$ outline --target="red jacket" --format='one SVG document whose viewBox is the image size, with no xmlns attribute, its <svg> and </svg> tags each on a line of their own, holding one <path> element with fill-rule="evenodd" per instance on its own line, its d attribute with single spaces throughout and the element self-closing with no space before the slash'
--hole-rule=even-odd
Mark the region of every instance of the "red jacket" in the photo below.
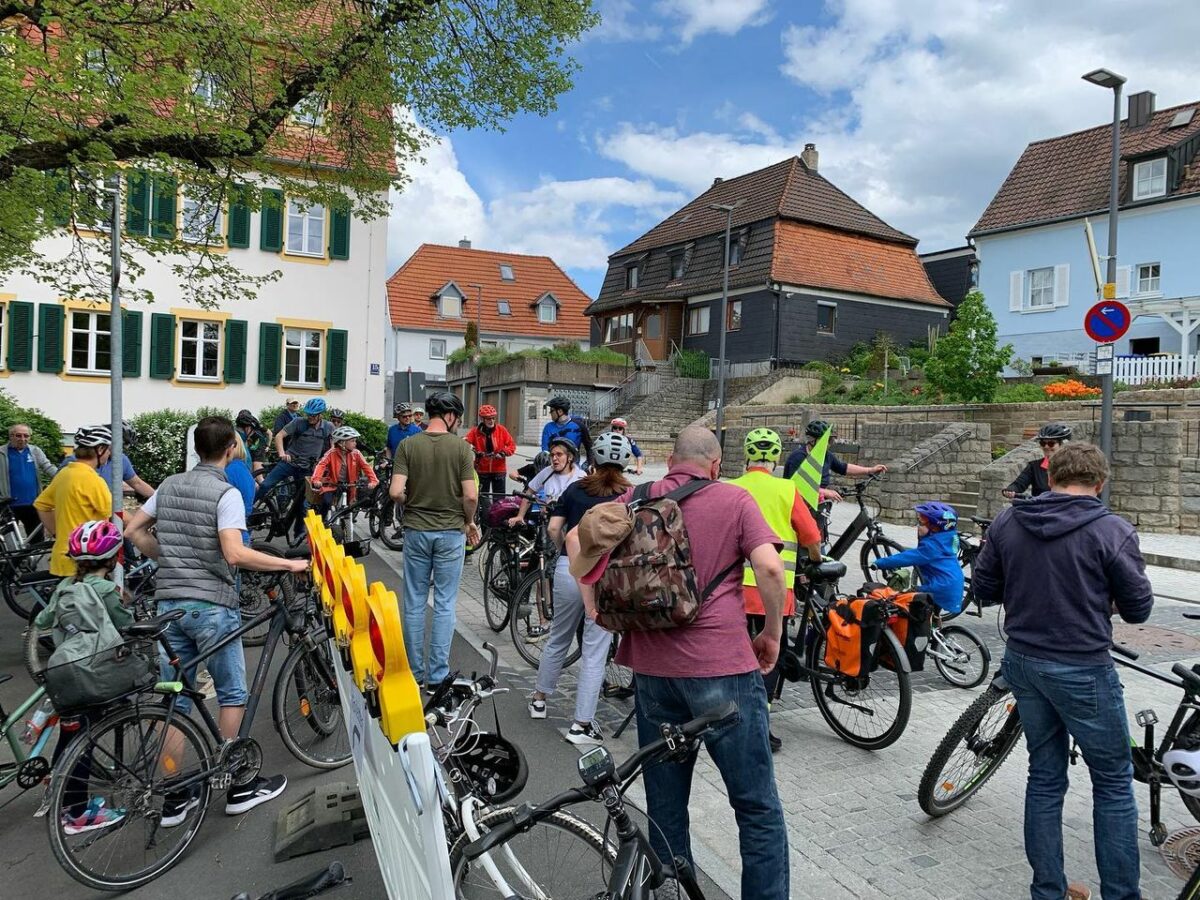
<svg viewBox="0 0 1200 900">
<path fill-rule="evenodd" d="M 516 453 L 516 444 L 513 438 L 503 425 L 497 424 L 490 435 L 492 446 L 490 450 L 487 445 L 488 438 L 478 426 L 472 427 L 465 438 L 477 454 L 475 461 L 475 469 L 480 474 L 507 474 L 506 458 L 486 457 L 477 455 L 489 452 L 500 453 L 507 457 Z"/>
<path fill-rule="evenodd" d="M 341 480 L 349 483 L 348 498 L 352 503 L 356 498 L 356 484 L 360 476 L 365 477 L 372 488 L 378 484 L 378 479 L 371 465 L 358 449 L 348 452 L 333 448 L 317 463 L 312 475 L 313 486 L 322 494 L 333 492 Z"/>
</svg>

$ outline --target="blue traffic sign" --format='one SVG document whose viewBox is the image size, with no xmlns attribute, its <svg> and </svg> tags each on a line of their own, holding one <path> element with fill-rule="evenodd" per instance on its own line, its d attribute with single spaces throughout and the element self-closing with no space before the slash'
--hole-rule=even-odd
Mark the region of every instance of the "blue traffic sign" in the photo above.
<svg viewBox="0 0 1200 900">
<path fill-rule="evenodd" d="M 1129 309 L 1118 301 L 1108 300 L 1096 304 L 1085 314 L 1084 328 L 1089 337 L 1099 343 L 1109 343 L 1120 339 L 1129 329 L 1132 319 Z"/>
</svg>

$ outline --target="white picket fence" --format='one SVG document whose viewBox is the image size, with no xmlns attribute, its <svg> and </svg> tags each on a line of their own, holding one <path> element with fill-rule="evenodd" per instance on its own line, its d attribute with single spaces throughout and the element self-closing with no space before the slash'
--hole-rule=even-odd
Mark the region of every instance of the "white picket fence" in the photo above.
<svg viewBox="0 0 1200 900">
<path fill-rule="evenodd" d="M 1147 357 L 1119 357 L 1114 360 L 1114 380 L 1133 385 L 1141 384 L 1147 382 L 1196 377 L 1200 372 L 1200 358 L 1195 355 L 1183 356 L 1175 354 L 1164 354 Z"/>
</svg>

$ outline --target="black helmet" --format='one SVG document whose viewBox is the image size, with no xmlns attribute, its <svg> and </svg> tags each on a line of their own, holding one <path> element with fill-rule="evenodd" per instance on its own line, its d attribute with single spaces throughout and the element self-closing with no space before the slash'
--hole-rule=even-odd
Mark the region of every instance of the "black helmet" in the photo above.
<svg viewBox="0 0 1200 900">
<path fill-rule="evenodd" d="M 1069 425 L 1060 422 L 1058 423 L 1049 423 L 1041 427 L 1036 436 L 1037 441 L 1047 440 L 1062 441 L 1070 440 L 1072 433 L 1072 429 Z"/>
<path fill-rule="evenodd" d="M 394 405 L 393 410 L 393 416 L 397 417 L 403 414 L 409 414 L 413 413 L 413 406 L 409 403 L 405 402 L 401 402 Z"/>
<path fill-rule="evenodd" d="M 252 427 L 256 428 L 261 427 L 257 418 L 247 409 L 243 409 L 238 412 L 234 423 L 239 427 Z"/>
<path fill-rule="evenodd" d="M 137 436 L 134 429 L 128 420 L 122 420 L 122 432 L 123 446 L 126 450 L 130 448 L 135 444 Z"/>
<path fill-rule="evenodd" d="M 575 443 L 565 436 L 560 435 L 553 438 L 549 441 L 549 447 L 552 448 L 556 446 L 560 446 L 564 447 L 573 459 L 578 458 L 578 448 Z"/>
<path fill-rule="evenodd" d="M 544 404 L 544 408 L 552 410 L 556 409 L 566 413 L 570 413 L 571 405 L 570 400 L 560 394 L 551 398 Z"/>
<path fill-rule="evenodd" d="M 828 422 L 818 419 L 814 419 L 806 425 L 805 433 L 807 437 L 818 439 L 831 427 Z"/>
<path fill-rule="evenodd" d="M 540 471 L 550 465 L 551 460 L 548 451 L 539 451 L 535 456 L 533 460 L 533 466 L 539 471 Z"/>
<path fill-rule="evenodd" d="M 462 400 L 456 395 L 450 392 L 443 391 L 432 394 L 426 399 L 425 408 L 430 416 L 438 416 L 453 413 L 460 417 L 464 414 L 465 408 Z"/>
</svg>

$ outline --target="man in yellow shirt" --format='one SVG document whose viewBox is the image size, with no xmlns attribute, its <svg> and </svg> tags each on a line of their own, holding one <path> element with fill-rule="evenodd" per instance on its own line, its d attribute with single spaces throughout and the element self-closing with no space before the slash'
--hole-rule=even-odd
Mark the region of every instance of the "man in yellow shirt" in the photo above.
<svg viewBox="0 0 1200 900">
<path fill-rule="evenodd" d="M 65 577 L 76 574 L 75 563 L 67 554 L 69 536 L 76 527 L 89 520 L 108 520 L 112 514 L 112 500 L 109 488 L 95 471 L 111 454 L 111 430 L 104 425 L 78 429 L 75 436 L 75 461 L 62 468 L 34 502 L 47 535 L 55 538 L 49 570 L 51 574 Z"/>
</svg>

